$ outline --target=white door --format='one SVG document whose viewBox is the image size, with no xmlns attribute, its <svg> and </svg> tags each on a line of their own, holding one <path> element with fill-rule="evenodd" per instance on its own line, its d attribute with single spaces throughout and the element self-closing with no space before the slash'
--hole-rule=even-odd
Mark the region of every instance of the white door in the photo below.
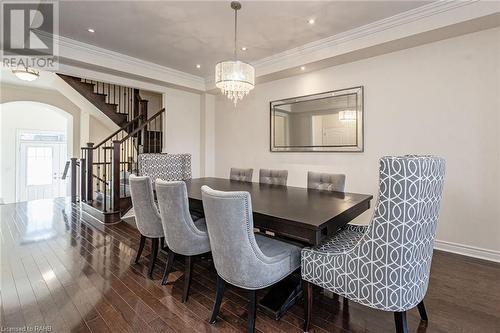
<svg viewBox="0 0 500 333">
<path fill-rule="evenodd" d="M 17 201 L 26 201 L 67 196 L 67 191 L 66 181 L 61 179 L 67 157 L 66 148 L 67 150 L 66 142 L 25 142 L 21 141 L 19 153 L 18 184 Z"/>
</svg>

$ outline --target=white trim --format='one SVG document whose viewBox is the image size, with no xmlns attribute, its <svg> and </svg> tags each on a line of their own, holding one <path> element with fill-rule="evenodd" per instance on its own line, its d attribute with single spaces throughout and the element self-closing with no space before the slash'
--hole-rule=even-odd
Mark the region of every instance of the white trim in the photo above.
<svg viewBox="0 0 500 333">
<path fill-rule="evenodd" d="M 425 33 L 431 34 L 441 28 L 466 22 L 500 12 L 500 1 L 467 0 L 465 1 L 438 1 L 359 27 L 319 40 L 251 62 L 255 69 L 257 78 L 262 77 L 268 81 L 303 73 L 297 69 L 303 65 L 309 66 L 315 70 L 331 66 L 323 61 L 378 45 L 390 43 L 394 43 L 405 38 Z M 214 77 L 207 77 L 205 81 L 208 90 L 214 90 Z M 273 74 L 282 72 L 282 76 L 274 77 Z M 462 30 L 461 35 L 467 32 Z M 391 48 L 387 47 L 389 53 Z M 403 48 L 411 47 L 407 45 Z"/>
<path fill-rule="evenodd" d="M 128 74 L 140 76 L 150 80 L 156 80 L 171 85 L 184 87 L 200 91 L 205 91 L 205 81 L 203 77 L 194 75 L 123 54 L 68 38 L 63 36 L 53 35 L 43 31 L 37 31 L 37 33 L 42 39 L 47 38 L 54 38 L 54 43 L 58 48 L 59 52 L 58 56 L 64 59 L 68 59 L 84 63 L 91 67 L 97 66 Z M 100 71 L 97 67 L 95 71 Z"/>
<path fill-rule="evenodd" d="M 278 53 L 251 63 L 256 67 L 268 65 L 280 61 L 283 57 L 302 56 L 307 53 L 316 51 L 377 33 L 399 26 L 422 19 L 469 4 L 479 1 L 480 0 L 470 0 L 466 1 L 438 1 L 397 14 L 393 16 L 376 21 L 338 34 L 305 44 L 295 48 Z"/>
<path fill-rule="evenodd" d="M 462 255 L 496 262 L 500 262 L 500 251 L 496 251 L 472 246 L 466 245 L 445 241 L 439 240 L 435 240 L 435 244 L 434 248 L 440 250 L 453 253 Z"/>
</svg>

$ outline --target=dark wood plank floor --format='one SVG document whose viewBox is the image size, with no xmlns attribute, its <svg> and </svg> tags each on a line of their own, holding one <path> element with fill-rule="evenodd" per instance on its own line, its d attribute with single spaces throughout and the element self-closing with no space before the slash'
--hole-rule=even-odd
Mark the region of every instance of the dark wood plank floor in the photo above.
<svg viewBox="0 0 500 333">
<path fill-rule="evenodd" d="M 160 286 L 160 280 L 166 257 L 161 253 L 153 281 L 146 277 L 148 258 L 144 257 L 137 266 L 133 261 L 139 238 L 136 229 L 124 223 L 112 226 L 104 226 L 82 213 L 77 206 L 72 206 L 65 198 L 0 206 L 1 230 L 1 327 L 3 332 L 7 328 L 38 327 L 57 332 L 242 332 L 246 326 L 246 295 L 236 288 L 228 288 L 221 310 L 221 319 L 213 326 L 208 324 L 215 293 L 215 272 L 209 259 L 195 262 L 190 300 L 185 304 L 180 303 L 183 281 L 182 260 L 175 263 L 176 272 L 170 275 L 168 286 Z M 437 251 L 434 256 L 430 284 L 426 300 L 430 320 L 428 325 L 420 324 L 417 310 L 409 311 L 410 332 L 500 332 L 500 265 Z M 394 332 L 392 314 L 367 308 L 338 298 L 329 298 L 318 291 L 315 296 L 312 332 Z M 302 332 L 302 304 L 297 304 L 278 322 L 259 310 L 256 325 L 257 332 Z"/>
</svg>

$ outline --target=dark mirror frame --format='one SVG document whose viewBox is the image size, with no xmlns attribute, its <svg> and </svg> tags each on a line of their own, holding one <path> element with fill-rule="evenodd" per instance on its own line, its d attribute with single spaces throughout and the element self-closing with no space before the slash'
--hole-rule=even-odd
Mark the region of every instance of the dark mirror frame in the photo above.
<svg viewBox="0 0 500 333">
<path fill-rule="evenodd" d="M 320 93 L 302 96 L 272 101 L 270 103 L 270 151 L 273 152 L 364 152 L 364 86 L 358 86 L 356 87 L 336 90 Z M 274 108 L 280 105 L 322 99 L 329 97 L 336 96 L 351 95 L 356 93 L 356 109 L 357 113 L 356 126 L 356 145 L 330 146 L 276 146 L 274 136 Z"/>
</svg>

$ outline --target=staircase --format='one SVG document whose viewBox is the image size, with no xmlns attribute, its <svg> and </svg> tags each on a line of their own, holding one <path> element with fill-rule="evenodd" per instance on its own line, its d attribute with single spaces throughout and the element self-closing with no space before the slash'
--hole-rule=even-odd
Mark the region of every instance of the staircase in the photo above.
<svg viewBox="0 0 500 333">
<path fill-rule="evenodd" d="M 64 75 L 58 74 L 61 78 L 115 123 L 120 127 L 98 144 L 90 143 L 81 148 L 81 160 L 76 164 L 80 169 L 79 174 L 72 175 L 73 179 L 79 178 L 79 188 L 80 200 L 83 211 L 104 223 L 111 223 L 120 221 L 122 216 L 131 206 L 130 192 L 128 181 L 130 174 L 137 174 L 138 167 L 137 162 L 139 153 L 158 153 L 162 151 L 163 143 L 163 121 L 164 109 L 157 111 L 152 117 L 148 118 L 148 102 L 140 97 L 138 89 Z M 76 194 L 72 194 L 72 198 L 76 198 Z"/>
</svg>

